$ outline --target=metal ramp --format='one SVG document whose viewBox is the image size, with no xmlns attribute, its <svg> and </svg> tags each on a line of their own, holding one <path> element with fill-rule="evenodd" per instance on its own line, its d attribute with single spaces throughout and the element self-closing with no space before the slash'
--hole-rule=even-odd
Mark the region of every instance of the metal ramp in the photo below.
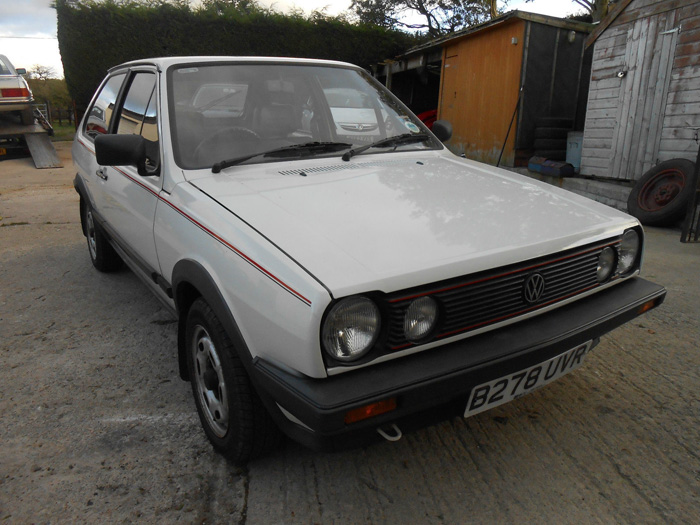
<svg viewBox="0 0 700 525">
<path fill-rule="evenodd" d="M 47 128 L 36 121 L 30 125 L 23 125 L 14 115 L 0 114 L 0 138 L 23 138 L 26 143 L 36 167 L 40 169 L 62 167 L 63 165 L 49 137 L 50 132 Z"/>
<path fill-rule="evenodd" d="M 36 168 L 42 169 L 47 168 L 55 168 L 62 167 L 63 165 L 47 133 L 29 133 L 24 135 L 25 140 L 29 149 Z"/>
</svg>

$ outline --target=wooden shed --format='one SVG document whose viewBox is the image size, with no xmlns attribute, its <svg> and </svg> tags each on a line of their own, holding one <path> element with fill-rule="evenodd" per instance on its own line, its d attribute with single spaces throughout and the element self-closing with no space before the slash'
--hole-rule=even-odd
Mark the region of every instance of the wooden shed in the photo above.
<svg viewBox="0 0 700 525">
<path fill-rule="evenodd" d="M 386 78 L 387 85 L 412 108 L 422 110 L 426 105 L 425 99 L 417 101 L 415 93 L 426 93 L 426 86 L 416 92 L 415 78 L 420 78 L 427 87 L 434 85 L 438 118 L 450 121 L 453 126 L 453 137 L 447 144 L 454 152 L 484 162 L 496 164 L 503 148 L 502 166 L 525 165 L 536 150 L 535 141 L 539 138 L 540 144 L 556 146 L 564 160 L 566 129 L 583 129 L 590 61 L 584 60 L 585 43 L 593 26 L 579 22 L 514 10 L 490 21 L 413 48 L 397 60 L 386 64 L 377 76 Z M 557 137 L 536 135 L 537 126 L 559 129 Z M 439 71 L 439 85 L 435 76 L 425 79 L 426 72 Z M 412 70 L 418 71 L 422 76 L 410 76 Z"/>
<path fill-rule="evenodd" d="M 587 44 L 594 47 L 590 86 L 581 162 L 581 174 L 617 181 L 636 181 L 648 170 L 660 162 L 674 158 L 683 158 L 695 161 L 698 149 L 698 135 L 700 128 L 700 0 L 621 0 L 609 15 L 591 35 Z"/>
</svg>

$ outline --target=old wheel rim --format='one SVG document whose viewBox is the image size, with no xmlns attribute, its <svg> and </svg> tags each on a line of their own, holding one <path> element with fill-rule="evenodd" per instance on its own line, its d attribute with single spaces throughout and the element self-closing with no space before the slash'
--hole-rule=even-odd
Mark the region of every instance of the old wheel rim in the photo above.
<svg viewBox="0 0 700 525">
<path fill-rule="evenodd" d="M 96 240 L 96 235 L 94 221 L 93 216 L 91 210 L 88 209 L 86 219 L 86 234 L 88 246 L 92 259 L 95 260 L 97 255 Z"/>
<path fill-rule="evenodd" d="M 668 169 L 660 172 L 646 182 L 641 189 L 638 198 L 638 204 L 641 209 L 650 212 L 658 211 L 675 199 L 681 192 L 686 185 L 685 175 L 681 170 L 675 169 Z"/>
<path fill-rule="evenodd" d="M 226 384 L 220 359 L 215 346 L 207 331 L 201 326 L 197 325 L 194 332 L 193 343 L 195 384 L 202 411 L 208 425 L 217 437 L 223 438 L 227 434 L 229 423 L 229 410 Z"/>
</svg>

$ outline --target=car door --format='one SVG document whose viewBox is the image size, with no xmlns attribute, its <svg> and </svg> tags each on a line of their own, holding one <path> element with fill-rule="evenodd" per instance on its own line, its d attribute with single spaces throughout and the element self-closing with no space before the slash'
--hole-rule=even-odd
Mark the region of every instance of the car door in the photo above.
<svg viewBox="0 0 700 525">
<path fill-rule="evenodd" d="M 87 197 L 98 220 L 102 220 L 101 207 L 104 200 L 102 193 L 105 189 L 104 181 L 101 177 L 101 169 L 96 160 L 94 142 L 96 137 L 109 133 L 118 98 L 127 75 L 125 72 L 119 72 L 108 77 L 103 83 L 88 110 L 82 126 L 78 133 L 72 149 L 74 161 L 79 170 L 87 192 Z"/>
<path fill-rule="evenodd" d="M 110 129 L 113 134 L 140 134 L 146 139 L 148 158 L 146 165 L 148 176 L 139 175 L 135 166 L 102 166 L 95 171 L 101 188 L 94 195 L 99 213 L 109 234 L 141 269 L 148 274 L 159 271 L 153 231 L 153 222 L 159 193 L 162 187 L 162 175 L 160 171 L 160 149 L 157 105 L 159 98 L 157 71 L 147 68 L 129 71 L 122 94 L 119 98 L 118 109 Z"/>
</svg>

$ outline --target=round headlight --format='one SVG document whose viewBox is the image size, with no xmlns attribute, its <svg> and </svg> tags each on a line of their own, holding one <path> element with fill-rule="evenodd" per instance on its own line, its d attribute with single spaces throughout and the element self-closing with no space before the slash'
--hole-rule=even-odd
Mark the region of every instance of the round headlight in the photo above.
<svg viewBox="0 0 700 525">
<path fill-rule="evenodd" d="M 598 282 L 605 282 L 612 274 L 615 268 L 616 257 L 614 248 L 607 247 L 602 250 L 598 260 L 597 271 L 596 275 Z"/>
<path fill-rule="evenodd" d="M 363 297 L 353 297 L 341 301 L 334 305 L 328 314 L 322 329 L 322 343 L 327 353 L 334 358 L 341 361 L 351 361 L 360 358 L 372 347 L 379 333 L 380 325 L 380 315 L 378 307 L 370 299 Z"/>
<path fill-rule="evenodd" d="M 640 237 L 636 230 L 627 230 L 624 234 L 619 249 L 619 270 L 620 274 L 624 274 L 628 273 L 633 269 L 639 254 L 640 248 Z"/>
<path fill-rule="evenodd" d="M 438 307 L 436 301 L 430 297 L 426 296 L 415 300 L 409 305 L 404 317 L 404 332 L 405 336 L 409 341 L 414 342 L 423 338 L 433 330 L 437 321 L 438 313 Z"/>
</svg>

